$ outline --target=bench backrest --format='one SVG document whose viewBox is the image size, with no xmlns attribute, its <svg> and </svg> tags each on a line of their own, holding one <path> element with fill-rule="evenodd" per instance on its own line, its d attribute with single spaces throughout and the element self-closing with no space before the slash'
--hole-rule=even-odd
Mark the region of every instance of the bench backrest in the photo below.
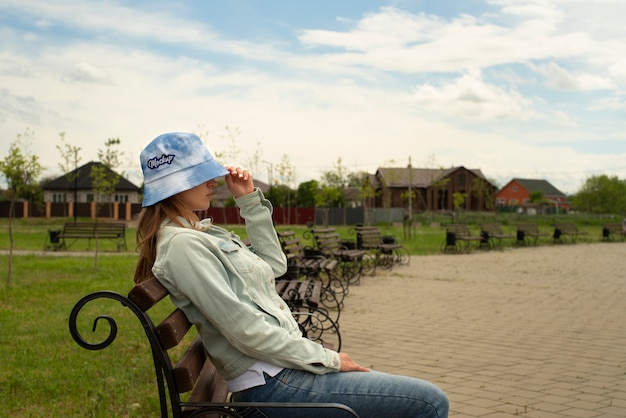
<svg viewBox="0 0 626 418">
<path fill-rule="evenodd" d="M 539 233 L 538 225 L 534 224 L 519 224 L 518 223 L 517 228 L 518 231 L 522 231 L 527 234 L 534 234 Z"/>
<path fill-rule="evenodd" d="M 311 231 L 316 247 L 317 248 L 324 253 L 328 253 L 330 254 L 335 253 L 343 249 L 343 245 L 341 241 L 341 237 L 334 228 L 313 228 Z"/>
<path fill-rule="evenodd" d="M 301 259 L 305 258 L 305 247 L 300 240 L 296 235 L 294 231 L 282 231 L 277 233 L 282 248 L 288 260 L 293 259 Z"/>
<path fill-rule="evenodd" d="M 355 230 L 357 237 L 357 248 L 362 249 L 379 249 L 383 241 L 382 238 L 382 234 L 379 229 L 375 226 L 356 226 Z"/>
<path fill-rule="evenodd" d="M 623 232 L 623 224 L 619 222 L 615 223 L 605 223 L 603 226 L 603 228 L 605 228 L 610 231 L 615 232 Z"/>
<path fill-rule="evenodd" d="M 70 316 L 70 332 L 80 346 L 94 350 L 105 348 L 114 340 L 115 334 L 109 336 L 108 340 L 100 344 L 92 344 L 85 341 L 77 330 L 76 319 L 79 311 L 88 301 L 102 297 L 116 299 L 133 311 L 144 327 L 145 332 L 150 342 L 156 372 L 161 404 L 161 417 L 183 417 L 191 415 L 196 408 L 191 405 L 181 405 L 181 394 L 190 392 L 187 404 L 199 402 L 217 402 L 222 403 L 227 400 L 228 390 L 226 381 L 218 374 L 198 336 L 185 338 L 192 327 L 192 325 L 181 310 L 176 308 L 155 326 L 146 312 L 167 296 L 168 292 L 155 277 L 133 286 L 127 297 L 111 292 L 103 291 L 89 294 L 76 304 Z M 183 354 L 177 362 L 173 362 L 169 354 L 170 350 Z M 113 320 L 108 318 L 109 323 Z"/>
<path fill-rule="evenodd" d="M 578 232 L 578 229 L 576 224 L 572 223 L 556 223 L 555 225 L 555 229 L 559 230 L 564 233 L 571 232 Z"/>
<path fill-rule="evenodd" d="M 481 231 L 485 232 L 490 235 L 499 235 L 503 234 L 503 232 L 499 224 L 481 224 Z"/>
<path fill-rule="evenodd" d="M 454 233 L 457 238 L 462 237 L 468 237 L 472 235 L 468 225 L 466 224 L 450 224 L 446 226 L 446 233 Z"/>
<path fill-rule="evenodd" d="M 96 236 L 96 234 L 104 236 L 124 237 L 126 225 L 124 222 L 82 222 L 80 223 L 65 223 L 63 228 L 62 235 L 70 235 L 90 237 Z"/>
</svg>

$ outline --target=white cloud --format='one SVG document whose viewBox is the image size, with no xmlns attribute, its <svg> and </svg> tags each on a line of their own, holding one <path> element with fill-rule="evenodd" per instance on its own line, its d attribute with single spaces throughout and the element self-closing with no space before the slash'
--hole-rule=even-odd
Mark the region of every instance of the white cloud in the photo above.
<svg viewBox="0 0 626 418">
<path fill-rule="evenodd" d="M 73 83 L 73 82 L 95 84 L 112 84 L 111 76 L 105 69 L 97 68 L 86 62 L 79 62 L 74 64 L 73 68 L 61 77 L 63 81 Z"/>
<path fill-rule="evenodd" d="M 545 65 L 531 65 L 530 67 L 540 74 L 544 76 L 545 80 L 545 85 L 551 88 L 559 90 L 579 90 L 583 91 L 594 90 L 607 90 L 613 88 L 614 86 L 610 78 L 587 73 L 579 71 L 570 71 L 566 69 L 554 62 L 551 62 Z"/>
<path fill-rule="evenodd" d="M 428 111 L 435 111 L 472 119 L 487 120 L 510 119 L 519 119 L 524 120 L 532 117 L 532 100 L 525 98 L 516 91 L 502 87 L 488 84 L 482 78 L 479 72 L 473 72 L 464 75 L 444 85 L 438 87 L 428 84 L 417 86 L 414 93 L 415 102 Z"/>
</svg>

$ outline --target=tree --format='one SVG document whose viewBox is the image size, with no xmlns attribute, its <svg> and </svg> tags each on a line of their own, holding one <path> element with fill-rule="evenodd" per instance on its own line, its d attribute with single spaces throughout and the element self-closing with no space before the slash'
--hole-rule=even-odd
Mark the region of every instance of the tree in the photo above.
<svg viewBox="0 0 626 418">
<path fill-rule="evenodd" d="M 493 210 L 495 205 L 495 200 L 493 194 L 493 189 L 488 182 L 483 179 L 479 177 L 475 177 L 472 182 L 472 193 L 478 198 L 482 197 L 485 203 L 485 208 L 489 210 Z"/>
<path fill-rule="evenodd" d="M 458 213 L 465 203 L 466 195 L 465 193 L 458 192 L 454 192 L 456 193 L 453 193 L 453 203 L 455 211 Z"/>
<path fill-rule="evenodd" d="M 28 147 L 34 134 L 27 128 L 24 134 L 18 134 L 17 139 L 10 144 L 9 152 L 4 161 L 0 161 L 0 170 L 5 178 L 7 183 L 7 191 L 10 199 L 9 216 L 9 252 L 7 282 L 7 288 L 10 284 L 12 276 L 12 258 L 14 245 L 13 234 L 13 221 L 15 209 L 15 201 L 20 198 L 27 198 L 33 195 L 36 191 L 38 187 L 37 179 L 41 175 L 43 168 L 39 161 L 38 156 L 30 154 Z"/>
<path fill-rule="evenodd" d="M 113 204 L 112 196 L 120 179 L 120 175 L 113 170 L 120 165 L 120 159 L 124 152 L 117 151 L 114 147 L 120 145 L 121 142 L 119 138 L 109 138 L 105 143 L 105 150 L 98 149 L 98 155 L 101 165 L 96 165 L 92 166 L 90 176 L 92 179 L 92 185 L 95 195 L 96 212 L 95 221 L 97 224 L 99 209 L 104 199 L 103 196 L 107 197 L 111 207 Z M 95 242 L 96 247 L 94 261 L 94 269 L 97 269 L 99 248 L 99 241 L 96 235 Z"/>
<path fill-rule="evenodd" d="M 333 170 L 326 171 L 322 172 L 320 193 L 316 194 L 316 206 L 335 207 L 341 207 L 344 205 L 345 201 L 344 193 L 347 182 L 347 178 L 345 170 L 343 166 L 341 157 L 339 157 L 336 162 Z"/>
<path fill-rule="evenodd" d="M 216 153 L 216 158 L 220 158 L 225 160 L 226 164 L 233 164 L 237 161 L 240 150 L 237 144 L 237 139 L 241 133 L 239 127 L 231 128 L 227 125 L 225 128 L 226 133 L 220 136 L 220 137 L 228 140 L 229 144 L 228 149 L 219 153 Z"/>
<path fill-rule="evenodd" d="M 298 207 L 312 208 L 316 206 L 315 196 L 319 193 L 320 188 L 319 183 L 315 180 L 310 180 L 306 182 L 300 183 L 297 189 L 296 198 L 296 203 Z"/>
<path fill-rule="evenodd" d="M 446 189 L 452 180 L 448 177 L 444 177 L 432 183 L 432 187 L 439 189 L 439 210 L 445 210 L 446 198 L 447 198 Z"/>
<path fill-rule="evenodd" d="M 291 163 L 287 154 L 283 154 L 280 163 L 276 166 L 276 170 L 278 177 L 279 186 L 284 194 L 283 207 L 290 208 L 295 201 L 292 186 L 295 182 L 296 178 L 296 168 Z M 287 223 L 290 223 L 290 217 L 291 211 L 287 210 Z M 274 186 L 273 184 L 271 189 L 273 192 Z"/>
<path fill-rule="evenodd" d="M 97 196 L 96 201 L 97 205 L 104 200 L 108 200 L 112 205 L 113 200 L 112 196 L 121 177 L 119 174 L 114 171 L 121 164 L 120 160 L 124 153 L 113 148 L 121 144 L 120 138 L 110 138 L 105 143 L 105 149 L 98 149 L 98 158 L 101 166 L 93 166 L 90 175 L 92 177 L 93 189 Z"/>
<path fill-rule="evenodd" d="M 578 210 L 596 214 L 618 214 L 622 215 L 626 213 L 626 181 L 622 180 L 615 176 L 600 175 L 587 178 L 581 189 L 571 198 L 572 205 Z"/>
<path fill-rule="evenodd" d="M 76 209 L 77 199 L 77 183 L 80 173 L 78 169 L 78 165 L 81 159 L 78 154 L 81 148 L 76 146 L 71 145 L 65 141 L 65 132 L 59 133 L 61 143 L 63 144 L 55 146 L 61 154 L 63 161 L 59 165 L 60 170 L 65 173 L 65 176 L 69 184 L 73 183 L 74 187 L 74 196 L 73 200 L 74 210 L 74 224 L 77 220 L 77 213 Z M 64 204 L 64 210 L 66 210 L 66 206 Z"/>
</svg>

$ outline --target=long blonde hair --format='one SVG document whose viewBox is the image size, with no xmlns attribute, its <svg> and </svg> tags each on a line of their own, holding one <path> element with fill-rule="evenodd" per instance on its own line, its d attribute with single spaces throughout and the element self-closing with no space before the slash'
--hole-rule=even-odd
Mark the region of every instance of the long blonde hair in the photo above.
<svg viewBox="0 0 626 418">
<path fill-rule="evenodd" d="M 180 216 L 187 220 L 190 224 L 194 225 L 198 220 L 198 216 L 193 212 L 186 208 L 175 195 L 151 206 L 144 207 L 138 216 L 138 223 L 136 236 L 137 248 L 139 256 L 134 275 L 134 282 L 139 283 L 152 277 L 152 267 L 156 258 L 156 251 L 158 235 L 161 225 L 167 218 L 180 227 L 185 227 L 178 218 Z"/>
</svg>

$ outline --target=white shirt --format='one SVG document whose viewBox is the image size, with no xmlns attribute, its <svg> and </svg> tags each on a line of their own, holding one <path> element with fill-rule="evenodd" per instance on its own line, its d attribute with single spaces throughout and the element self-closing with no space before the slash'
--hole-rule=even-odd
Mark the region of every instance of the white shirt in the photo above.
<svg viewBox="0 0 626 418">
<path fill-rule="evenodd" d="M 233 379 L 228 381 L 228 387 L 230 392 L 239 392 L 254 387 L 264 385 L 265 383 L 264 372 L 271 377 L 275 376 L 285 368 L 262 361 L 257 361 L 245 372 L 239 376 Z"/>
</svg>

